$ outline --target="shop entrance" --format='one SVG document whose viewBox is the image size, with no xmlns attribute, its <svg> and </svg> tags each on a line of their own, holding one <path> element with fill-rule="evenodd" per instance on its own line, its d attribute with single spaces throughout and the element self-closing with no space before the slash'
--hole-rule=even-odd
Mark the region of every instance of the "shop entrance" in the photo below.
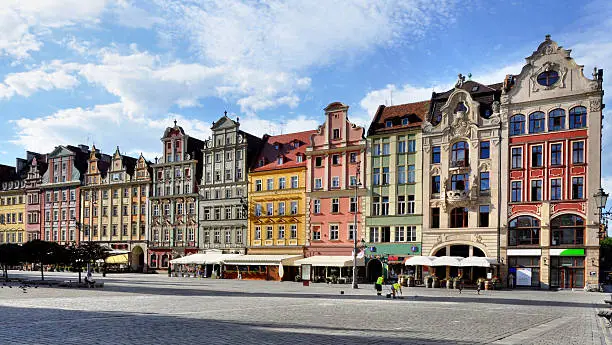
<svg viewBox="0 0 612 345">
<path fill-rule="evenodd" d="M 582 288 L 584 285 L 584 269 L 579 269 L 562 267 L 560 270 L 561 278 L 561 288 Z"/>
<path fill-rule="evenodd" d="M 380 260 L 376 259 L 370 259 L 367 265 L 367 281 L 371 283 L 376 281 L 377 278 L 381 276 L 383 272 L 383 268 L 382 263 Z"/>
</svg>

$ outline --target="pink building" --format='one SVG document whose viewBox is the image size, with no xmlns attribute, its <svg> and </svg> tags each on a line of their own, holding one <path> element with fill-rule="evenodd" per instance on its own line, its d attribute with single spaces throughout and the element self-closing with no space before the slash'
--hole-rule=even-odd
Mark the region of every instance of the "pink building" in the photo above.
<svg viewBox="0 0 612 345">
<path fill-rule="evenodd" d="M 364 213 L 363 213 L 366 190 L 364 185 L 366 144 L 364 136 L 364 129 L 348 121 L 347 116 L 348 105 L 338 102 L 333 102 L 325 108 L 326 120 L 311 137 L 310 144 L 306 151 L 307 159 L 307 182 L 306 187 L 308 208 L 307 219 L 307 226 L 308 240 L 305 252 L 306 257 L 318 255 L 335 256 L 347 256 L 352 255 L 354 233 L 358 234 L 357 239 L 360 243 L 363 236 Z M 358 191 L 358 197 L 355 198 L 355 185 L 361 181 Z M 354 231 L 355 212 L 357 212 L 357 231 Z"/>
<path fill-rule="evenodd" d="M 42 204 L 41 187 L 42 179 L 47 169 L 47 156 L 34 153 L 28 152 L 28 163 L 29 161 L 27 176 L 25 180 L 26 188 L 26 225 L 27 241 L 37 239 L 41 239 Z"/>
</svg>

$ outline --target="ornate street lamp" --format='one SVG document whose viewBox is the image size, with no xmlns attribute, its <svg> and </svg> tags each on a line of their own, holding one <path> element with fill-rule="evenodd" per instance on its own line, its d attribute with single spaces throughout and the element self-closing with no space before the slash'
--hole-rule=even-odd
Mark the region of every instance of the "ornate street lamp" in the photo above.
<svg viewBox="0 0 612 345">
<path fill-rule="evenodd" d="M 355 183 L 354 185 L 355 191 L 355 208 L 354 212 L 353 235 L 353 240 L 354 244 L 353 253 L 353 264 L 352 281 L 353 279 L 352 285 L 353 289 L 358 289 L 357 278 L 357 241 L 358 243 L 357 236 L 358 233 L 357 228 L 357 214 L 359 209 L 358 194 L 358 189 L 361 184 L 359 180 L 360 172 L 359 166 L 357 167 Z"/>
<path fill-rule="evenodd" d="M 596 206 L 598 210 L 599 222 L 599 228 L 600 238 L 604 238 L 607 233 L 607 219 L 612 213 L 610 212 L 604 212 L 609 194 L 604 192 L 603 188 L 599 188 L 599 190 L 593 196 Z"/>
</svg>

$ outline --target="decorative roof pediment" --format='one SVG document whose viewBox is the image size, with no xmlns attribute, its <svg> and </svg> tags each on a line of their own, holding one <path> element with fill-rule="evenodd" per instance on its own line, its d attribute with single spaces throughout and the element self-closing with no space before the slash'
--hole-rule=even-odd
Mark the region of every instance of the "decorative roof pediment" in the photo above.
<svg viewBox="0 0 612 345">
<path fill-rule="evenodd" d="M 56 157 L 65 156 L 74 155 L 74 152 L 70 151 L 70 150 L 63 146 L 56 146 L 54 150 L 48 155 L 51 157 Z"/>
<path fill-rule="evenodd" d="M 225 112 L 225 115 L 220 118 L 220 119 L 213 123 L 213 125 L 211 128 L 213 131 L 218 130 L 238 127 L 240 125 L 235 121 L 231 119 L 227 116 L 227 112 Z"/>
</svg>

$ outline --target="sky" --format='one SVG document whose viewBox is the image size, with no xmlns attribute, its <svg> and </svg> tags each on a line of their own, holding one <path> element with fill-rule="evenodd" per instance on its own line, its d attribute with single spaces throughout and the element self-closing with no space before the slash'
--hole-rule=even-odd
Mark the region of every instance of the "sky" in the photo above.
<svg viewBox="0 0 612 345">
<path fill-rule="evenodd" d="M 161 154 L 160 136 L 175 118 L 188 134 L 201 139 L 209 138 L 211 124 L 226 111 L 233 119 L 239 117 L 242 129 L 257 135 L 287 133 L 315 128 L 324 121 L 324 107 L 338 100 L 350 106 L 348 119 L 367 128 L 379 104 L 398 104 L 429 99 L 432 91 L 444 91 L 452 87 L 459 73 L 472 75 L 472 79 L 485 84 L 501 82 L 506 74 L 519 74 L 525 60 L 548 35 L 571 52 L 588 77 L 595 66 L 604 70 L 605 103 L 611 104 L 612 72 L 612 1 L 565 1 L 351 0 L 236 0 L 232 1 L 216 0 L 1 0 L 0 5 L 0 164 L 14 165 L 16 157 L 25 157 L 25 151 L 50 152 L 56 145 L 94 144 L 105 153 L 112 153 L 118 145 L 123 153 L 153 159 Z M 604 109 L 603 188 L 612 193 L 612 148 L 610 109 Z"/>
</svg>

